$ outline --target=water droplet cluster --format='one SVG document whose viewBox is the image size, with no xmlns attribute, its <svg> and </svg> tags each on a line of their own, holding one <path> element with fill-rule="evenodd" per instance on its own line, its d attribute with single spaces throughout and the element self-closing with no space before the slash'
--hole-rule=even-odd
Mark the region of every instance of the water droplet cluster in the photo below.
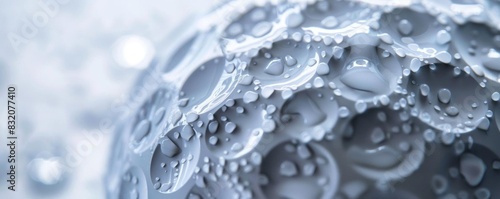
<svg viewBox="0 0 500 199">
<path fill-rule="evenodd" d="M 496 198 L 500 197 L 500 59 L 500 1 L 356 1 L 324 0 L 318 1 L 275 1 L 260 3 L 231 1 L 217 7 L 198 24 L 167 44 L 136 85 L 141 89 L 134 90 L 134 99 L 129 106 L 133 114 L 125 119 L 118 129 L 108 177 L 108 194 L 110 198 L 323 198 L 406 198 L 410 199 L 445 198 Z"/>
</svg>

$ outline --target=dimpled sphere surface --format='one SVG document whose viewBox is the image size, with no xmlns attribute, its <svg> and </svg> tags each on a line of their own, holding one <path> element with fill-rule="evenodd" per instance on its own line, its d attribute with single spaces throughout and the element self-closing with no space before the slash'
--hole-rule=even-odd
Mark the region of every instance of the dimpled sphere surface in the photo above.
<svg viewBox="0 0 500 199">
<path fill-rule="evenodd" d="M 382 0 L 377 1 L 282 1 L 264 2 L 230 1 L 217 7 L 190 28 L 178 31 L 172 40 L 158 46 L 164 47 L 136 85 L 127 107 L 131 114 L 125 115 L 117 131 L 107 179 L 108 198 L 159 199 L 223 198 L 352 199 L 359 198 L 430 199 L 500 198 L 500 33 L 500 1 L 398 1 Z"/>
</svg>

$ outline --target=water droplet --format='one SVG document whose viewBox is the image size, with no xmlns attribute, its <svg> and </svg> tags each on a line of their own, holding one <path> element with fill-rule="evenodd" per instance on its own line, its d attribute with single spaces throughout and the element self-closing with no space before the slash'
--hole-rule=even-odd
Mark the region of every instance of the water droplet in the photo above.
<svg viewBox="0 0 500 199">
<path fill-rule="evenodd" d="M 242 150 L 243 149 L 243 145 L 241 143 L 237 142 L 235 143 L 231 146 L 231 151 L 236 152 L 238 152 Z"/>
<path fill-rule="evenodd" d="M 363 91 L 371 92 L 376 94 L 380 94 L 384 93 L 388 86 L 387 81 L 383 78 L 378 70 L 374 64 L 374 63 L 369 60 L 365 59 L 356 59 L 348 63 L 346 67 L 346 71 L 341 75 L 340 81 L 350 88 Z"/>
<path fill-rule="evenodd" d="M 236 162 L 233 162 L 229 163 L 229 171 L 233 172 L 237 172 L 239 167 L 238 163 Z"/>
<path fill-rule="evenodd" d="M 260 165 L 262 162 L 262 156 L 261 154 L 257 152 L 253 152 L 251 156 L 251 161 L 256 165 Z"/>
<path fill-rule="evenodd" d="M 465 149 L 465 145 L 463 141 L 461 140 L 460 140 L 454 144 L 455 154 L 458 155 L 462 154 L 463 153 Z"/>
<path fill-rule="evenodd" d="M 500 71 L 500 53 L 494 49 L 490 49 L 488 53 L 486 58 L 483 61 L 483 65 L 487 68 L 491 70 L 498 71 Z"/>
<path fill-rule="evenodd" d="M 359 100 L 355 102 L 355 108 L 358 114 L 359 113 L 363 113 L 367 108 L 367 104 L 363 101 Z"/>
<path fill-rule="evenodd" d="M 203 188 L 207 187 L 206 186 L 206 181 L 205 177 L 201 176 L 197 176 L 195 183 L 198 187 Z"/>
<path fill-rule="evenodd" d="M 165 155 L 172 158 L 173 157 L 174 157 L 181 152 L 179 148 L 173 141 L 168 138 L 165 138 L 161 143 L 161 152 Z"/>
<path fill-rule="evenodd" d="M 440 195 L 444 193 L 445 193 L 448 188 L 448 182 L 445 177 L 444 177 L 440 175 L 434 175 L 431 180 L 431 185 L 433 189 L 433 190 L 436 194 Z"/>
<path fill-rule="evenodd" d="M 371 138 L 370 136 L 372 142 L 376 144 L 378 144 L 385 140 L 385 134 L 382 129 L 377 127 L 377 128 L 374 129 L 371 134 Z"/>
<path fill-rule="evenodd" d="M 309 159 L 311 156 L 312 155 L 310 150 L 307 145 L 301 144 L 297 146 L 297 153 L 300 158 L 305 159 Z"/>
<path fill-rule="evenodd" d="M 405 76 L 409 76 L 411 72 L 409 69 L 403 69 L 403 75 Z"/>
<path fill-rule="evenodd" d="M 436 59 L 444 63 L 450 63 L 452 58 L 452 56 L 446 51 L 442 51 L 436 54 Z"/>
<path fill-rule="evenodd" d="M 427 84 L 423 84 L 419 86 L 420 92 L 421 95 L 424 96 L 428 96 L 428 95 L 430 91 L 430 89 L 428 85 Z"/>
<path fill-rule="evenodd" d="M 493 160 L 492 167 L 492 168 L 496 170 L 500 170 L 500 160 L 495 160 L 494 162 Z"/>
<path fill-rule="evenodd" d="M 449 33 L 447 33 L 449 32 L 445 30 L 441 30 L 439 31 L 438 31 L 437 35 L 436 40 L 438 44 L 444 44 L 448 43 L 451 39 L 451 37 Z"/>
<path fill-rule="evenodd" d="M 276 124 L 274 120 L 270 119 L 265 119 L 267 120 L 264 120 L 262 124 L 262 128 L 264 132 L 269 133 L 275 130 L 276 126 Z"/>
<path fill-rule="evenodd" d="M 481 188 L 477 189 L 474 193 L 475 197 L 478 199 L 490 199 L 491 195 L 490 191 L 486 188 Z"/>
<path fill-rule="evenodd" d="M 446 114 L 453 117 L 453 116 L 457 116 L 459 113 L 459 109 L 454 106 L 450 106 L 445 109 Z"/>
<path fill-rule="evenodd" d="M 285 58 L 285 64 L 288 66 L 295 66 L 293 65 L 297 64 L 297 60 L 291 56 L 290 55 L 286 55 Z"/>
<path fill-rule="evenodd" d="M 161 184 L 161 183 L 158 182 L 154 184 L 153 187 L 154 189 L 158 190 L 160 188 Z"/>
<path fill-rule="evenodd" d="M 250 14 L 250 19 L 255 22 L 263 20 L 266 18 L 266 12 L 261 8 L 257 8 L 253 10 Z"/>
<path fill-rule="evenodd" d="M 488 118 L 484 117 L 480 118 L 477 122 L 477 128 L 481 130 L 485 130 L 484 131 L 488 130 L 489 126 L 490 126 L 490 122 Z"/>
<path fill-rule="evenodd" d="M 243 98 L 243 100 L 245 103 L 249 103 L 254 102 L 258 99 L 258 94 L 255 92 L 251 91 L 247 91 L 244 95 Z"/>
<path fill-rule="evenodd" d="M 219 138 L 215 136 L 211 136 L 209 139 L 209 143 L 212 145 L 216 145 L 219 139 L 217 139 Z"/>
<path fill-rule="evenodd" d="M 432 131 L 434 130 L 428 129 L 424 131 L 424 137 L 425 141 L 429 142 L 433 142 L 436 138 L 436 132 Z"/>
<path fill-rule="evenodd" d="M 188 196 L 188 199 L 201 199 L 203 198 L 199 195 L 194 193 L 190 193 Z"/>
<path fill-rule="evenodd" d="M 413 26 L 408 20 L 404 19 L 400 21 L 398 25 L 398 30 L 399 30 L 401 34 L 405 35 L 409 35 L 412 31 L 413 30 Z"/>
<path fill-rule="evenodd" d="M 272 28 L 272 24 L 266 21 L 262 21 L 255 25 L 253 29 L 252 30 L 252 35 L 256 37 L 260 37 L 270 32 Z"/>
<path fill-rule="evenodd" d="M 236 36 L 242 33 L 243 32 L 243 28 L 241 24 L 237 23 L 234 23 L 229 26 L 227 31 L 230 36 Z"/>
<path fill-rule="evenodd" d="M 208 126 L 208 128 L 209 132 L 213 134 L 214 133 L 216 133 L 219 125 L 220 124 L 216 121 L 211 121 Z"/>
<path fill-rule="evenodd" d="M 133 132 L 135 140 L 138 141 L 142 140 L 143 138 L 149 134 L 151 128 L 151 124 L 149 120 L 142 120 L 136 127 Z"/>
<path fill-rule="evenodd" d="M 377 115 L 377 119 L 381 122 L 386 122 L 387 120 L 387 115 L 383 112 L 378 112 Z"/>
<path fill-rule="evenodd" d="M 240 81 L 239 84 L 243 85 L 247 85 L 247 86 L 251 84 L 253 81 L 253 76 L 249 75 L 244 75 Z"/>
<path fill-rule="evenodd" d="M 308 176 L 312 176 L 314 173 L 316 169 L 316 165 L 315 165 L 312 163 L 305 163 L 303 167 L 303 175 Z"/>
<path fill-rule="evenodd" d="M 225 65 L 225 70 L 227 73 L 231 73 L 235 70 L 235 66 L 234 63 L 229 63 Z"/>
<path fill-rule="evenodd" d="M 482 181 L 484 174 L 486 170 L 486 166 L 482 160 L 478 157 L 472 154 L 468 153 L 461 155 L 460 162 L 460 172 L 463 176 L 468 184 L 471 186 L 476 186 Z"/>
<path fill-rule="evenodd" d="M 450 132 L 443 132 L 441 135 L 441 142 L 442 140 L 443 144 L 448 145 L 452 144 L 455 139 L 455 134 Z"/>
<path fill-rule="evenodd" d="M 446 104 L 450 102 L 451 97 L 451 93 L 450 90 L 449 90 L 445 88 L 438 90 L 438 97 L 439 101 Z"/>
<path fill-rule="evenodd" d="M 455 67 L 453 71 L 454 76 L 459 76 L 461 73 L 461 69 L 459 67 Z"/>
<path fill-rule="evenodd" d="M 277 109 L 276 106 L 271 104 L 272 105 L 268 105 L 266 108 L 267 113 L 270 114 L 274 113 L 276 110 Z"/>
<path fill-rule="evenodd" d="M 339 117 L 342 118 L 347 118 L 345 117 L 349 116 L 350 112 L 347 107 L 340 107 L 338 111 Z"/>
<path fill-rule="evenodd" d="M 338 46 L 334 46 L 333 49 L 333 57 L 336 59 L 340 59 L 342 56 L 344 52 L 344 49 Z"/>
<path fill-rule="evenodd" d="M 316 88 L 320 88 L 324 86 L 324 82 L 322 78 L 318 77 L 316 77 L 313 82 L 314 87 Z"/>
<path fill-rule="evenodd" d="M 404 141 L 402 142 L 398 145 L 399 149 L 405 152 L 408 152 L 411 148 L 410 144 L 407 142 Z"/>
<path fill-rule="evenodd" d="M 284 71 L 284 67 L 281 61 L 282 60 L 277 59 L 276 60 L 272 60 L 267 66 L 265 69 L 265 73 L 266 73 L 270 75 L 277 76 L 281 75 Z"/>
<path fill-rule="evenodd" d="M 287 17 L 286 22 L 287 26 L 292 28 L 297 27 L 304 21 L 304 17 L 299 13 L 292 13 Z"/>
<path fill-rule="evenodd" d="M 500 93 L 499 92 L 495 92 L 491 95 L 491 99 L 496 102 L 500 100 Z"/>
<path fill-rule="evenodd" d="M 410 66 L 410 70 L 414 72 L 417 72 L 421 66 L 421 61 L 417 58 L 413 58 L 411 61 Z"/>
<path fill-rule="evenodd" d="M 237 113 L 241 114 L 245 112 L 245 109 L 242 107 L 237 107 L 236 110 Z M 270 94 L 269 95 L 270 97 Z"/>
<path fill-rule="evenodd" d="M 186 114 L 186 122 L 191 123 L 195 121 L 199 118 L 199 115 L 193 112 L 190 112 Z"/>
<path fill-rule="evenodd" d="M 381 33 L 383 34 L 379 34 L 378 36 L 384 43 L 389 44 L 393 44 L 393 40 L 391 36 L 390 35 L 386 33 Z"/>
<path fill-rule="evenodd" d="M 130 193 L 130 199 L 138 199 L 139 197 L 139 195 L 136 189 L 133 189 Z"/>
<path fill-rule="evenodd" d="M 283 161 L 280 166 L 280 174 L 284 176 L 291 177 L 297 175 L 297 168 L 295 164 L 293 162 L 289 161 Z"/>
<path fill-rule="evenodd" d="M 325 1 L 318 1 L 316 4 L 316 9 L 319 11 L 323 12 L 327 12 L 329 9 L 329 2 Z"/>
<path fill-rule="evenodd" d="M 156 125 L 158 125 L 164 117 L 166 110 L 164 107 L 162 107 L 158 109 L 155 113 L 154 120 L 153 118 L 153 123 Z"/>
<path fill-rule="evenodd" d="M 292 34 L 292 39 L 297 42 L 301 41 L 302 39 L 302 34 L 300 32 L 296 32 Z"/>
<path fill-rule="evenodd" d="M 333 28 L 337 26 L 338 25 L 338 21 L 336 17 L 332 16 L 327 16 L 329 17 L 324 18 L 321 22 L 322 25 L 327 28 Z"/>
<path fill-rule="evenodd" d="M 282 98 L 286 100 L 286 99 L 290 98 L 293 94 L 292 90 L 288 89 L 286 89 L 282 91 Z"/>
<path fill-rule="evenodd" d="M 229 123 L 226 123 L 225 127 L 225 131 L 228 133 L 233 133 L 236 128 L 236 124 L 232 122 L 227 122 Z"/>
<path fill-rule="evenodd" d="M 385 95 L 381 95 L 379 98 L 380 101 L 382 105 L 387 106 L 390 102 L 390 101 L 389 97 Z"/>
<path fill-rule="evenodd" d="M 180 134 L 183 139 L 187 141 L 189 141 L 194 135 L 195 134 L 193 128 L 191 126 L 187 125 L 185 126 L 184 126 Z"/>
<path fill-rule="evenodd" d="M 342 188 L 342 192 L 349 198 L 351 199 L 360 198 L 361 195 L 369 188 L 367 184 L 361 181 L 352 181 L 354 182 L 349 182 L 345 184 Z"/>
<path fill-rule="evenodd" d="M 330 68 L 329 70 L 329 66 L 326 63 L 322 62 L 319 64 L 318 65 L 316 72 L 319 75 L 325 75 L 329 74 Z"/>
<path fill-rule="evenodd" d="M 309 65 L 307 66 L 312 66 L 316 64 L 317 62 L 315 58 L 310 58 L 312 59 L 309 59 L 307 63 Z"/>
<path fill-rule="evenodd" d="M 471 149 L 473 145 L 474 141 L 471 135 L 470 137 L 469 135 L 468 140 L 468 148 Z"/>
<path fill-rule="evenodd" d="M 381 57 L 387 58 L 391 55 L 389 51 L 385 50 L 384 50 L 381 55 L 383 56 Z"/>
</svg>

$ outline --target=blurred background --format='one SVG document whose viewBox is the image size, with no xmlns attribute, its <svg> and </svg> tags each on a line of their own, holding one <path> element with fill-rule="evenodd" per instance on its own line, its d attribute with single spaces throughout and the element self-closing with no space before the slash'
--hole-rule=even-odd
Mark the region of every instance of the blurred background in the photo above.
<svg viewBox="0 0 500 199">
<path fill-rule="evenodd" d="M 183 25 L 196 18 L 218 3 L 214 0 L 196 0 L 192 1 L 158 0 L 141 1 L 135 0 L 82 1 L 76 0 L 20 0 L 14 1 L 0 0 L 0 88 L 5 92 L 0 92 L 0 99 L 6 99 L 7 86 L 14 83 L 17 87 L 17 179 L 16 192 L 7 190 L 6 174 L 7 168 L 7 158 L 6 133 L 2 130 L 0 152 L 0 168 L 3 173 L 0 178 L 0 198 L 105 198 L 104 181 L 112 137 L 112 133 L 96 134 L 100 124 L 112 122 L 116 115 L 112 108 L 127 99 L 134 82 L 159 50 L 169 47 L 157 44 L 168 44 L 169 37 L 178 34 Z M 0 114 L 0 121 L 6 121 L 6 114 Z M 6 129 L 6 122 L 0 122 L 0 129 Z M 0 106 L 1 112 L 6 113 L 6 106 Z"/>
</svg>

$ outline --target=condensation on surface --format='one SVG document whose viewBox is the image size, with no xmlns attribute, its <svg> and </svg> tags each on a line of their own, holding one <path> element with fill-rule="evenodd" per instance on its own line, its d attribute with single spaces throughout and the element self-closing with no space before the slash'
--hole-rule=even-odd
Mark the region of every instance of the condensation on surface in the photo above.
<svg viewBox="0 0 500 199">
<path fill-rule="evenodd" d="M 196 29 L 164 62 L 155 66 L 163 84 L 147 99 L 134 117 L 124 122 L 121 138 L 129 142 L 116 144 L 115 149 L 122 152 L 121 160 L 132 163 L 145 174 L 146 194 L 151 198 L 389 198 L 500 198 L 498 178 L 500 166 L 500 116 L 500 66 L 500 36 L 498 24 L 498 2 L 460 1 L 328 1 L 263 2 L 255 3 L 232 1 L 222 5 L 205 17 L 211 21 L 202 29 Z M 110 191 L 110 196 L 117 197 L 124 191 Z M 123 186 L 130 187 L 127 180 Z"/>
</svg>

